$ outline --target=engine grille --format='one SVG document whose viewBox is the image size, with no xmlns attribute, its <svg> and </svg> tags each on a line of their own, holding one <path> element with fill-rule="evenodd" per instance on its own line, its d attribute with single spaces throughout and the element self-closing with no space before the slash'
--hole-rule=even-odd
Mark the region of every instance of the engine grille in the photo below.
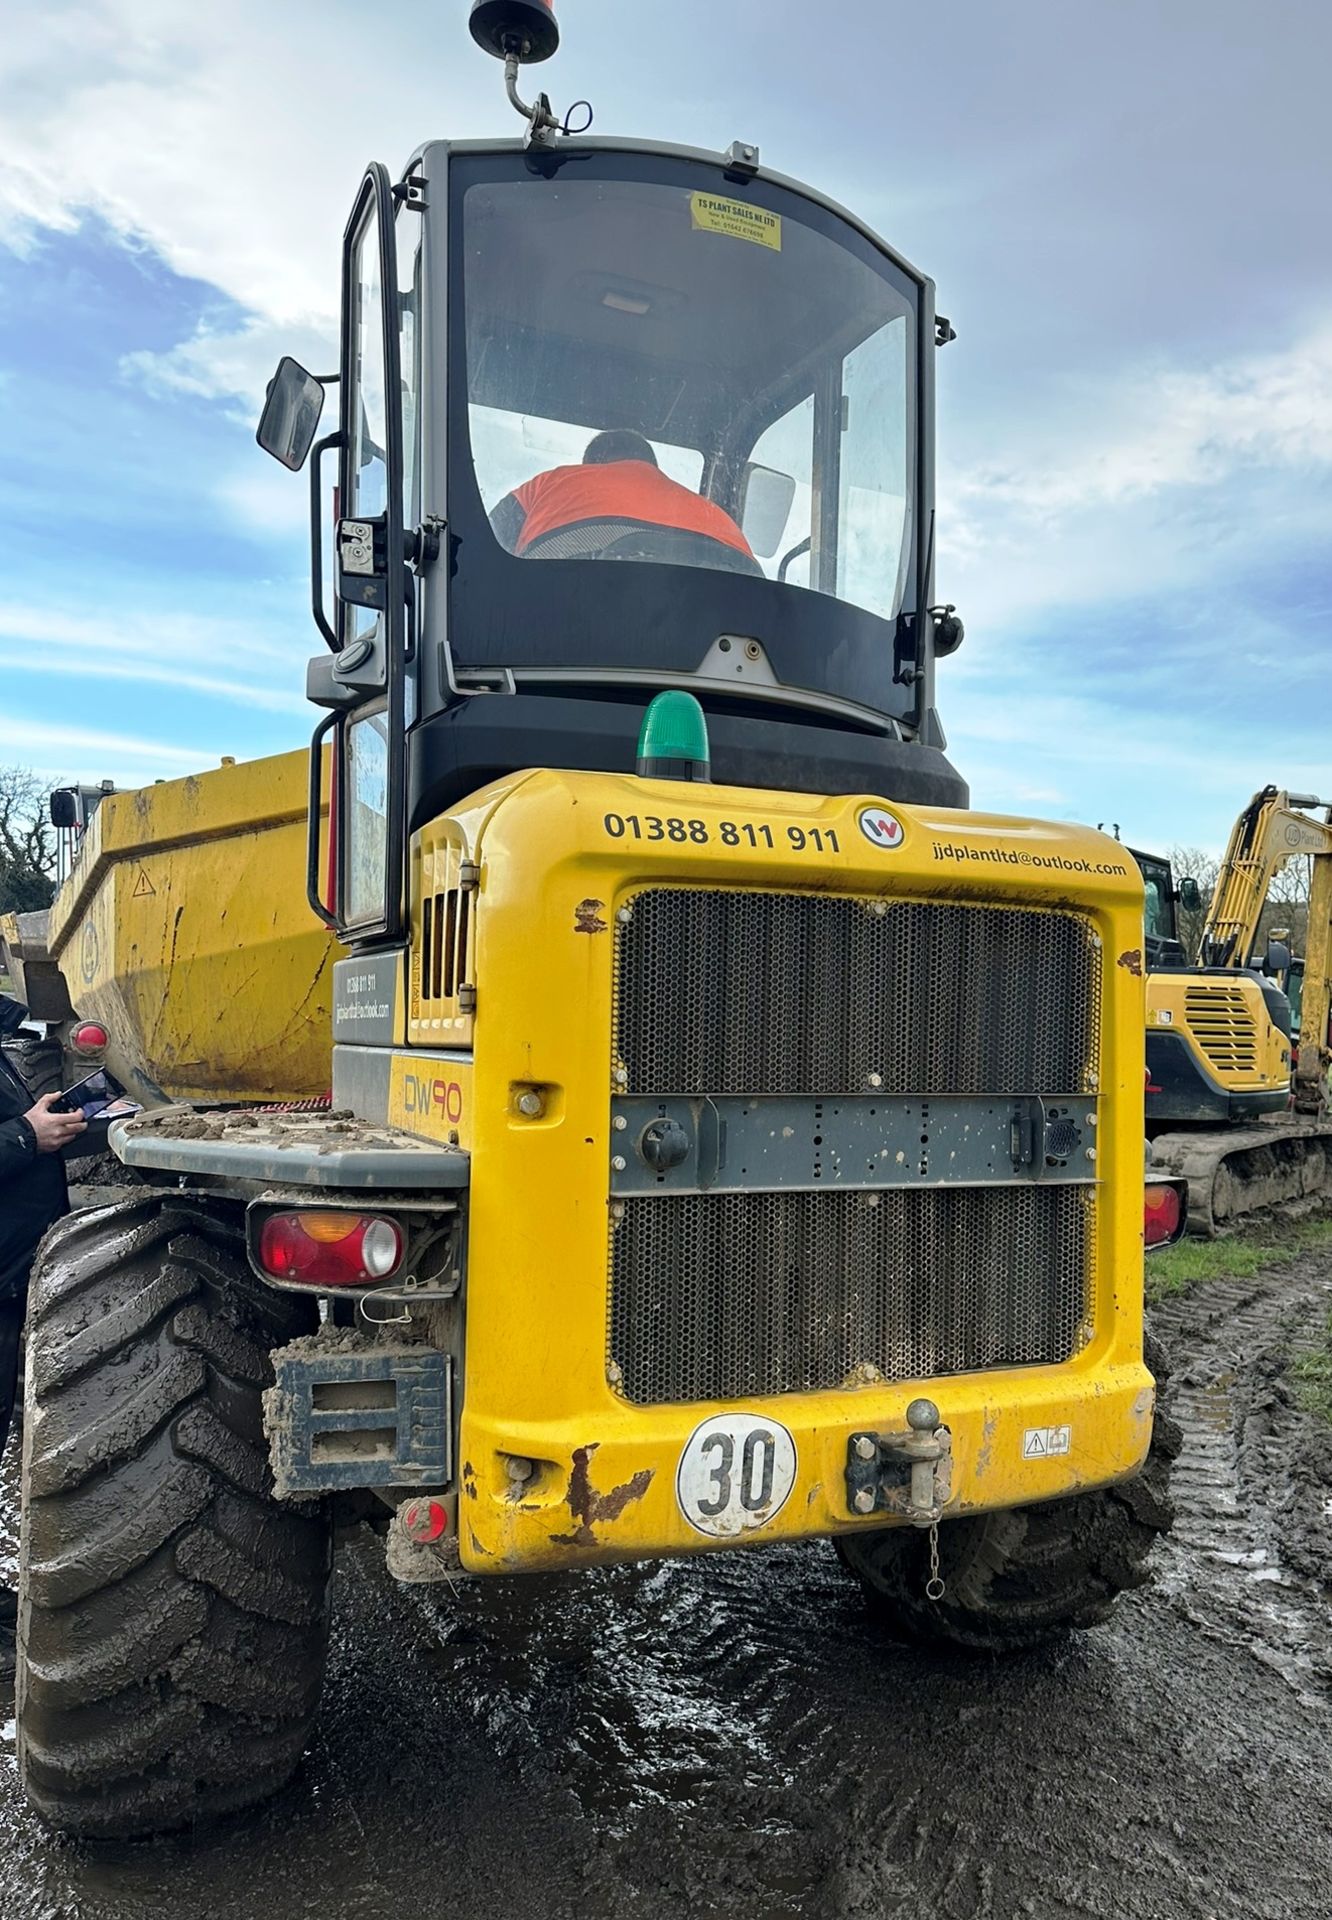
<svg viewBox="0 0 1332 1920">
<path fill-rule="evenodd" d="M 622 1094 L 862 1094 L 869 1088 L 900 1095 L 1078 1094 L 1099 1065 L 1099 962 L 1091 929 L 1075 915 L 1048 910 L 662 888 L 640 894 L 616 930 L 615 1083 Z M 647 1195 L 616 1203 L 610 1253 L 609 1371 L 621 1394 L 639 1404 L 823 1390 L 872 1379 L 902 1380 L 1069 1359 L 1089 1335 L 1095 1187 L 1014 1185 Z"/>
<path fill-rule="evenodd" d="M 639 1404 L 822 1390 L 879 1379 L 893 1381 L 1067 1360 L 1082 1342 L 1087 1294 L 1090 1202 L 1086 1188 L 1033 1186 L 897 1190 L 874 1194 L 822 1191 L 641 1198 L 629 1201 L 614 1234 L 610 1358 L 618 1391 Z"/>
<path fill-rule="evenodd" d="M 1252 1073 L 1257 1071 L 1257 1037 L 1251 1011 L 1244 989 L 1236 985 L 1224 984 L 1186 988 L 1185 996 L 1186 1018 L 1199 1046 L 1214 1068 L 1223 1074 Z"/>
<path fill-rule="evenodd" d="M 873 1087 L 902 1095 L 1079 1093 L 1096 1061 L 1099 978 L 1087 925 L 1070 914 L 915 902 L 884 903 L 814 896 L 662 889 L 639 895 L 628 923 L 617 928 L 618 993 L 615 1046 L 626 1093 L 851 1095 Z"/>
</svg>

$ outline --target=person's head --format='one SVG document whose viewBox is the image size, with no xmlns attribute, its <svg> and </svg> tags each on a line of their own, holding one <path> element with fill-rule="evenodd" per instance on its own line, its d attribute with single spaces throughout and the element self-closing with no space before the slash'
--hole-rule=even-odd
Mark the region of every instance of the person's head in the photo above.
<svg viewBox="0 0 1332 1920">
<path fill-rule="evenodd" d="M 642 434 L 630 429 L 614 429 L 599 433 L 589 442 L 583 457 L 583 464 L 608 464 L 624 461 L 641 461 L 656 467 L 658 463 L 650 443 Z"/>
</svg>

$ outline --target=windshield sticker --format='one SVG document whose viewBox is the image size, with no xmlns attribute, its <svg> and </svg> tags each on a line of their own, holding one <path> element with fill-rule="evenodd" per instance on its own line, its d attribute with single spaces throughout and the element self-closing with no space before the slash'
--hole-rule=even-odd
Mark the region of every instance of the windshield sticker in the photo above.
<svg viewBox="0 0 1332 1920">
<path fill-rule="evenodd" d="M 730 199 L 695 191 L 690 197 L 691 223 L 694 230 L 715 232 L 754 243 L 780 252 L 782 247 L 782 218 L 763 209 Z"/>
</svg>

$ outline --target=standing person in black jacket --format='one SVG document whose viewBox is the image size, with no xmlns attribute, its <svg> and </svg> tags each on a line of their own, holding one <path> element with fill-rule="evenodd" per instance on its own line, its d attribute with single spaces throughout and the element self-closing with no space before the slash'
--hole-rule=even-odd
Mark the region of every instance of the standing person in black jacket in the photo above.
<svg viewBox="0 0 1332 1920">
<path fill-rule="evenodd" d="M 37 1245 L 49 1226 L 69 1209 L 62 1150 L 87 1126 L 83 1114 L 51 1112 L 59 1093 L 48 1093 L 35 1102 L 22 1080 L 0 1050 L 0 1456 L 5 1450 L 17 1392 L 18 1351 L 24 1318 L 29 1270 Z M 0 1674 L 13 1669 L 16 1610 L 15 1596 L 0 1587 Z M 26 1016 L 26 1008 L 8 996 L 0 995 L 0 1036 L 16 1031 Z"/>
</svg>

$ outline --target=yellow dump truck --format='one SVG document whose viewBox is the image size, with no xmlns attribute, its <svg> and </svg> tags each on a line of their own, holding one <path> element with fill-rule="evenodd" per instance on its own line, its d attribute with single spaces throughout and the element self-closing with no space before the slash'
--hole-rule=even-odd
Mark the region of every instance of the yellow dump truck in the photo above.
<svg viewBox="0 0 1332 1920">
<path fill-rule="evenodd" d="M 24 943 L 34 963 L 32 1012 L 70 1025 L 83 1060 L 102 1059 L 135 1099 L 147 1107 L 180 1100 L 222 1105 L 251 1101 L 300 1102 L 327 1094 L 330 1084 L 328 1050 L 333 965 L 342 949 L 305 901 L 309 754 L 301 750 L 106 796 L 89 818 L 67 878 L 46 916 L 24 916 Z"/>
<path fill-rule="evenodd" d="M 260 443 L 294 471 L 313 458 L 311 600 L 326 650 L 308 665 L 316 783 L 305 877 L 286 889 L 259 858 L 225 924 L 248 929 L 239 954 L 209 950 L 176 871 L 121 859 L 79 975 L 143 1039 L 141 1070 L 203 1098 L 310 1030 L 309 1079 L 333 1081 L 330 1115 L 165 1110 L 113 1126 L 112 1147 L 146 1185 L 51 1234 L 32 1282 L 17 1705 L 19 1768 L 32 1803 L 69 1832 L 127 1835 L 236 1809 L 280 1785 L 308 1743 L 324 1665 L 334 1520 L 371 1520 L 401 1579 L 453 1581 L 795 1541 L 837 1550 L 877 1618 L 894 1632 L 998 1651 L 1100 1620 L 1167 1524 L 1169 1443 L 1143 1347 L 1143 884 L 1126 849 L 1088 829 L 970 811 L 935 711 L 935 665 L 963 636 L 934 589 L 934 371 L 952 334 L 929 280 L 853 214 L 764 166 L 745 141 L 717 153 L 579 134 L 519 84 L 558 37 L 545 0 L 476 0 L 471 31 L 503 63 L 522 138 L 419 147 L 397 182 L 372 163 L 345 226 L 338 428 L 315 443 L 325 383 L 285 358 L 260 421 Z M 307 958 L 283 993 L 246 952 L 310 902 L 343 944 L 321 1055 Z M 150 911 L 134 990 L 103 968 L 99 926 L 130 928 L 137 897 Z M 154 1064 L 156 1008 L 177 1034 L 169 1074 Z M 332 808 L 334 859 L 318 858 L 323 788 Z M 181 1016 L 180 971 L 206 943 Z"/>
</svg>

